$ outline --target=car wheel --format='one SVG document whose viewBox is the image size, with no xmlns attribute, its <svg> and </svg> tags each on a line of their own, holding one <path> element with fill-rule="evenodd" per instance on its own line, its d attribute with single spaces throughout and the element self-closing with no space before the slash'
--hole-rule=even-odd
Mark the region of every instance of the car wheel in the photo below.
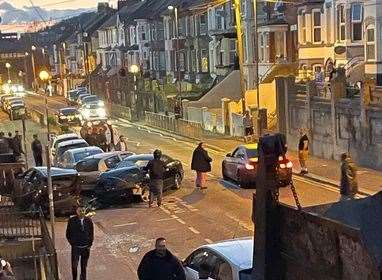
<svg viewBox="0 0 382 280">
<path fill-rule="evenodd" d="M 223 162 L 222 164 L 222 174 L 223 180 L 229 180 L 229 178 L 226 174 L 225 166 Z"/>
<path fill-rule="evenodd" d="M 237 176 L 237 180 L 236 180 L 239 186 L 239 187 L 244 188 L 248 187 L 247 186 L 247 184 L 243 178 L 240 172 L 238 171 L 236 178 Z"/>
<path fill-rule="evenodd" d="M 141 187 L 142 189 L 141 195 L 140 197 L 142 202 L 148 203 L 150 198 L 150 194 L 149 187 L 147 186 L 143 186 Z"/>
<path fill-rule="evenodd" d="M 179 189 L 181 188 L 182 177 L 181 174 L 177 173 L 176 173 L 174 177 L 174 186 L 173 188 L 178 190 Z"/>
</svg>

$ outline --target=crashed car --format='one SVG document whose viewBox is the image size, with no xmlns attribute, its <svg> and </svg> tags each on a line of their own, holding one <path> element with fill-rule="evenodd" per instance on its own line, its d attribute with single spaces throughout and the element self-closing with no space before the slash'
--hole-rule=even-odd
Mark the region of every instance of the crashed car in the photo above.
<svg viewBox="0 0 382 280">
<path fill-rule="evenodd" d="M 49 212 L 48 190 L 47 183 L 47 167 L 33 167 L 23 173 L 18 175 L 16 179 L 14 191 L 16 206 L 23 210 L 37 210 L 40 206 L 45 214 Z M 79 198 L 80 188 L 78 182 L 78 174 L 76 170 L 70 169 L 63 169 L 52 167 L 51 172 L 55 212 L 57 214 L 72 214 Z"/>
<path fill-rule="evenodd" d="M 106 203 L 125 202 L 130 200 L 134 197 L 139 197 L 143 201 L 148 201 L 149 196 L 148 187 L 149 178 L 144 168 L 153 157 L 153 154 L 141 154 L 127 157 L 114 168 L 101 174 L 97 180 L 97 184 L 94 191 L 97 198 L 100 202 Z M 161 160 L 165 163 L 166 169 L 164 176 L 164 182 L 163 191 L 166 191 L 170 189 L 179 189 L 184 176 L 183 166 L 181 162 L 166 155 L 162 155 Z"/>
</svg>

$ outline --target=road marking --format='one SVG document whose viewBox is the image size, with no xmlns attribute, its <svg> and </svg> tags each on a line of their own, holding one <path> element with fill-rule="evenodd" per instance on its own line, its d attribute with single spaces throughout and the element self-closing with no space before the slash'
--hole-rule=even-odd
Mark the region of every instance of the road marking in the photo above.
<svg viewBox="0 0 382 280">
<path fill-rule="evenodd" d="M 190 165 L 186 163 L 182 162 L 182 165 L 189 167 Z"/>
<path fill-rule="evenodd" d="M 163 207 L 161 207 L 159 208 L 167 214 L 171 214 L 171 212 Z"/>
<path fill-rule="evenodd" d="M 223 179 L 221 179 L 221 183 L 225 183 L 225 184 L 229 185 L 229 187 L 237 189 L 242 189 L 234 183 Z"/>
<path fill-rule="evenodd" d="M 179 217 L 175 215 L 171 215 L 172 218 L 176 219 L 180 218 Z"/>
<path fill-rule="evenodd" d="M 184 225 L 187 223 L 183 220 L 179 218 L 175 220 L 179 221 L 178 222 Z"/>
<path fill-rule="evenodd" d="M 176 219 L 177 218 L 172 217 L 170 218 L 164 218 L 156 220 L 156 222 L 168 221 Z"/>
<path fill-rule="evenodd" d="M 203 240 L 207 241 L 206 242 L 210 244 L 214 242 L 213 241 L 207 238 Z"/>
<path fill-rule="evenodd" d="M 196 234 L 200 234 L 200 232 L 196 230 L 196 229 L 192 227 L 188 227 L 188 229 L 192 232 Z"/>
<path fill-rule="evenodd" d="M 121 224 L 113 225 L 113 227 L 121 227 L 135 225 L 139 224 L 136 222 L 129 222 L 131 223 Z"/>
<path fill-rule="evenodd" d="M 207 173 L 207 177 L 208 176 L 212 178 L 214 178 L 216 176 L 210 173 Z"/>
</svg>

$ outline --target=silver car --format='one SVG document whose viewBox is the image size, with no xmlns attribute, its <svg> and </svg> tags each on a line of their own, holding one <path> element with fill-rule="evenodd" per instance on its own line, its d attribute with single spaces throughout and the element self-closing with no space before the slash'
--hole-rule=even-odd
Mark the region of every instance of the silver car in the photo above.
<svg viewBox="0 0 382 280">
<path fill-rule="evenodd" d="M 69 169 L 74 169 L 76 164 L 80 161 L 87 157 L 103 153 L 103 151 L 101 148 L 94 146 L 88 146 L 90 147 L 85 147 L 70 149 L 63 153 L 61 157 L 59 164 L 58 162 L 59 167 Z"/>
<path fill-rule="evenodd" d="M 63 154 L 67 151 L 71 149 L 81 148 L 86 147 L 90 146 L 89 145 L 84 139 L 75 139 L 73 140 L 65 141 L 58 144 L 57 146 L 53 160 L 53 165 L 56 166 L 60 166 L 61 164 Z"/>
<path fill-rule="evenodd" d="M 253 255 L 253 244 L 254 246 L 253 238 L 244 238 L 242 239 L 236 239 L 224 241 L 218 243 L 205 245 L 201 246 L 189 255 L 184 262 L 184 268 L 187 280 L 197 280 L 201 279 L 220 280 L 251 280 L 251 275 Z M 199 274 L 202 266 L 209 271 L 205 271 L 205 272 L 209 278 L 199 278 Z"/>
</svg>

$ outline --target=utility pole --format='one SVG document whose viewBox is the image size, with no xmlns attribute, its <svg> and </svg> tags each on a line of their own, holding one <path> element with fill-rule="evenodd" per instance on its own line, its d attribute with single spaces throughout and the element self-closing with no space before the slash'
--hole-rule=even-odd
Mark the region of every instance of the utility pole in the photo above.
<svg viewBox="0 0 382 280">
<path fill-rule="evenodd" d="M 254 26 L 255 30 L 254 39 L 254 53 L 255 73 L 254 73 L 256 88 L 257 109 L 257 134 L 259 138 L 262 134 L 262 131 L 260 115 L 260 90 L 259 69 L 259 58 L 258 37 L 258 33 L 257 12 L 257 0 L 253 0 Z"/>
</svg>

